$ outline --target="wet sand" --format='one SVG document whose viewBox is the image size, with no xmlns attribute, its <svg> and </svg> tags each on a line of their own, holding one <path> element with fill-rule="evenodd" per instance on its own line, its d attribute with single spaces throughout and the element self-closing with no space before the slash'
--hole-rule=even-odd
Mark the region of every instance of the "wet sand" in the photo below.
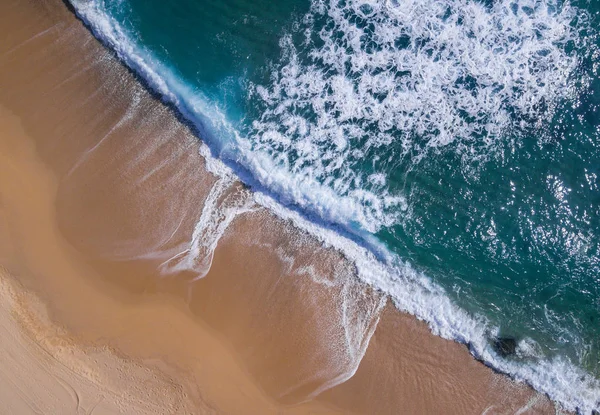
<svg viewBox="0 0 600 415">
<path fill-rule="evenodd" d="M 149 413 L 314 414 L 345 413 L 368 414 L 427 413 L 553 413 L 557 411 L 548 399 L 473 360 L 465 346 L 433 336 L 425 324 L 392 308 L 385 296 L 358 282 L 353 266 L 340 255 L 254 203 L 250 191 L 234 180 L 220 179 L 207 171 L 198 139 L 88 32 L 60 0 L 5 0 L 0 5 L 0 247 L 1 282 L 0 349 L 13 356 L 9 370 L 0 371 L 0 413 Z"/>
</svg>

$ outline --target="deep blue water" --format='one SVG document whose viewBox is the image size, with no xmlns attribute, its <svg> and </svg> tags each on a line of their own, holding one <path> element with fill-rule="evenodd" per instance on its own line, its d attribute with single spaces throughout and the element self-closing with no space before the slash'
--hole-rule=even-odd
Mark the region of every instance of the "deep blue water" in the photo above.
<svg viewBox="0 0 600 415">
<path fill-rule="evenodd" d="M 87 5 L 73 1 L 83 18 L 136 70 L 141 69 L 116 42 L 126 42 L 170 85 L 178 103 L 189 110 L 187 115 L 203 117 L 213 154 L 244 171 L 254 184 L 310 217 L 367 243 L 374 236 L 397 260 L 408 264 L 443 288 L 454 304 L 498 331 L 489 334 L 490 345 L 498 335 L 517 339 L 517 354 L 498 358 L 520 365 L 564 364 L 557 372 L 571 370 L 581 383 L 577 386 L 540 381 L 548 393 L 569 406 L 568 399 L 587 409 L 600 405 L 600 150 L 599 1 L 508 0 L 272 1 L 224 0 L 220 1 L 96 0 Z M 553 390 L 572 386 L 581 390 L 581 400 L 575 399 L 577 391 L 559 395 Z"/>
</svg>

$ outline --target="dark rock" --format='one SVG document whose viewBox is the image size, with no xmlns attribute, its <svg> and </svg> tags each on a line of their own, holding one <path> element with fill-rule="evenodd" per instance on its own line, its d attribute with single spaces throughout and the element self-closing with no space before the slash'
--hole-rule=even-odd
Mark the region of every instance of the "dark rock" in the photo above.
<svg viewBox="0 0 600 415">
<path fill-rule="evenodd" d="M 507 357 L 516 353 L 517 342 L 515 338 L 509 337 L 498 337 L 494 342 L 494 348 L 498 354 L 499 354 L 503 357 Z"/>
</svg>

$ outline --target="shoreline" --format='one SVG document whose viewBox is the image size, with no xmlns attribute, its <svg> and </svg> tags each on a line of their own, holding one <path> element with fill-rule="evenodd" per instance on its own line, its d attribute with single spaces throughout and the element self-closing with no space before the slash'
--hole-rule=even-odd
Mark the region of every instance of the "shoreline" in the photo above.
<svg viewBox="0 0 600 415">
<path fill-rule="evenodd" d="M 91 344 L 107 343 L 128 358 L 156 359 L 162 371 L 196 362 L 199 353 L 190 347 L 178 350 L 180 339 L 195 338 L 196 348 L 215 339 L 216 366 L 225 367 L 238 386 L 225 391 L 226 382 L 215 368 L 208 374 L 197 368 L 191 383 L 175 371 L 176 384 L 196 385 L 197 394 L 211 396 L 211 409 L 235 413 L 250 406 L 260 413 L 285 410 L 291 413 L 367 413 L 377 407 L 377 413 L 391 413 L 400 406 L 410 411 L 482 412 L 491 408 L 506 410 L 530 407 L 544 413 L 553 411 L 551 403 L 544 397 L 475 361 L 464 346 L 432 335 L 425 324 L 392 308 L 384 297 L 358 281 L 340 253 L 322 248 L 319 242 L 250 202 L 245 188 L 225 182 L 218 192 L 214 190 L 219 180 L 206 171 L 193 134 L 94 39 L 61 2 L 48 0 L 2 7 L 15 22 L 6 26 L 7 49 L 0 50 L 0 78 L 6 86 L 0 90 L 0 102 L 10 115 L 1 115 L 1 132 L 30 137 L 29 149 L 18 149 L 8 140 L 7 160 L 12 160 L 15 178 L 32 171 L 42 184 L 31 195 L 54 189 L 42 203 L 34 197 L 17 200 L 23 189 L 13 188 L 12 179 L 2 183 L 0 213 L 11 210 L 9 242 L 0 244 L 1 266 L 9 264 L 29 292 L 38 292 L 48 306 L 51 318 Z M 202 232 L 214 232 L 216 251 L 201 246 L 191 265 L 173 258 L 188 248 L 199 218 L 207 212 L 208 223 Z M 41 231 L 26 220 L 41 216 L 48 225 L 47 242 L 63 247 L 52 256 L 30 234 Z M 101 310 L 114 316 L 111 321 L 100 312 L 87 313 L 88 302 L 94 295 L 103 298 Z M 144 326 L 151 346 L 132 333 L 133 322 Z M 177 321 L 188 319 L 179 325 L 181 332 L 169 339 L 161 339 Z M 75 281 L 89 289 L 85 299 L 76 299 Z M 155 270 L 167 261 L 173 271 L 166 277 Z M 202 324 L 213 336 L 192 336 Z M 214 210 L 205 210 L 208 196 L 214 195 Z M 154 310 L 144 317 L 132 318 L 140 309 Z M 193 281 L 208 263 L 210 269 L 204 278 Z M 14 132 L 8 126 L 22 123 L 22 132 Z M 130 323 L 121 327 L 113 321 L 130 318 Z M 235 401 L 229 411 L 221 407 L 227 400 Z M 16 215 L 16 206 L 32 209 Z M 154 305 L 158 297 L 168 305 Z M 350 346 L 339 352 L 339 344 Z M 251 406 L 239 396 L 251 399 Z"/>
<path fill-rule="evenodd" d="M 223 161 L 214 151 L 219 148 L 218 139 L 213 137 L 204 124 L 212 125 L 211 118 L 193 111 L 186 104 L 187 86 L 183 84 L 145 49 L 140 50 L 121 28 L 97 10 L 88 14 L 86 6 L 76 6 L 75 13 L 85 26 L 144 87 L 151 95 L 165 104 L 182 123 L 201 141 L 200 152 L 207 164 L 207 170 L 222 179 L 234 178 L 250 188 L 255 202 L 270 211 L 279 220 L 290 223 L 302 233 L 306 232 L 329 249 L 337 251 L 355 268 L 352 272 L 364 283 L 390 297 L 396 308 L 426 322 L 433 333 L 441 337 L 465 345 L 473 357 L 494 371 L 526 384 L 573 410 L 587 410 L 598 405 L 596 396 L 599 385 L 597 379 L 584 370 L 559 356 L 549 357 L 528 363 L 506 359 L 496 344 L 507 340 L 498 334 L 499 327 L 488 326 L 486 322 L 456 306 L 443 290 L 428 278 L 412 268 L 409 264 L 404 264 L 377 241 L 360 237 L 344 227 L 332 223 L 279 199 L 271 190 L 249 173 L 244 163 L 230 160 Z"/>
<path fill-rule="evenodd" d="M 222 179 L 235 178 L 250 187 L 255 202 L 273 213 L 276 217 L 309 234 L 329 249 L 339 251 L 354 268 L 353 272 L 366 284 L 388 295 L 398 310 L 410 314 L 427 323 L 432 333 L 466 346 L 473 357 L 495 371 L 527 384 L 573 410 L 590 410 L 598 405 L 597 398 L 598 380 L 582 368 L 559 356 L 541 358 L 533 356 L 534 362 L 516 359 L 507 359 L 496 345 L 505 340 L 499 333 L 499 327 L 487 324 L 487 319 L 471 314 L 456 305 L 442 288 L 427 277 L 403 262 L 373 238 L 363 238 L 342 226 L 332 223 L 279 199 L 260 179 L 255 179 L 248 171 L 245 162 L 233 161 L 226 154 L 224 162 L 215 152 L 219 152 L 218 140 L 209 131 L 213 125 L 211 117 L 192 111 L 188 105 L 189 92 L 184 84 L 144 48 L 140 49 L 120 27 L 107 16 L 92 7 L 90 13 L 87 6 L 77 5 L 75 13 L 84 25 L 144 87 L 153 97 L 164 103 L 201 143 L 200 152 L 207 164 L 207 170 Z M 520 345 L 530 339 L 517 339 L 517 354 L 522 351 Z M 202 107 L 209 105 L 200 100 Z"/>
</svg>

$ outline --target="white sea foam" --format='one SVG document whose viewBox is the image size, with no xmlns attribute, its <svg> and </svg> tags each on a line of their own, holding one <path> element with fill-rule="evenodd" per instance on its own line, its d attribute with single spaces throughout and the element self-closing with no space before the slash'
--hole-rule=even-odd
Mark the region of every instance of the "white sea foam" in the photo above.
<svg viewBox="0 0 600 415">
<path fill-rule="evenodd" d="M 221 174 L 221 176 L 213 186 L 205 201 L 201 215 L 195 226 L 189 246 L 185 249 L 170 258 L 161 265 L 161 272 L 170 274 L 185 271 L 194 271 L 197 275 L 195 279 L 203 278 L 209 272 L 212 262 L 214 252 L 221 237 L 236 216 L 253 210 L 253 203 L 251 195 L 247 189 L 235 187 L 234 176 L 230 174 Z"/>
<path fill-rule="evenodd" d="M 457 307 L 437 284 L 391 254 L 383 257 L 330 229 L 318 225 L 283 204 L 294 204 L 325 221 L 349 227 L 356 226 L 371 232 L 394 223 L 405 206 L 404 197 L 387 192 L 385 171 L 377 171 L 365 177 L 352 167 L 372 149 L 384 148 L 393 141 L 392 130 L 404 130 L 402 146 L 406 155 L 424 156 L 429 149 L 447 145 L 464 152 L 491 146 L 505 128 L 511 127 L 511 111 L 520 123 L 538 115 L 542 104 L 551 112 L 552 102 L 570 93 L 566 83 L 578 60 L 564 51 L 564 43 L 578 38 L 570 23 L 576 10 L 565 4 L 559 7 L 552 0 L 498 0 L 488 7 L 468 0 L 434 0 L 315 2 L 304 22 L 309 33 L 315 20 L 325 17 L 332 22 L 318 33 L 323 46 L 316 49 L 308 39 L 301 50 L 286 37 L 282 42 L 286 55 L 270 86 L 255 86 L 254 91 L 265 106 L 263 116 L 253 125 L 251 140 L 232 129 L 217 106 L 191 90 L 153 56 L 130 39 L 118 23 L 104 12 L 100 1 L 71 0 L 79 16 L 89 24 L 96 35 L 111 46 L 128 66 L 144 77 L 151 87 L 208 133 L 208 145 L 199 146 L 210 170 L 228 181 L 234 171 L 257 189 L 253 200 L 319 238 L 326 245 L 341 251 L 355 263 L 360 279 L 389 294 L 397 307 L 427 322 L 435 334 L 470 345 L 471 353 L 491 366 L 533 386 L 569 409 L 588 413 L 600 406 L 600 382 L 564 358 L 517 360 L 502 359 L 489 344 L 488 338 L 497 334 L 498 329 Z M 202 251 L 200 266 L 210 265 L 211 252 L 232 215 L 250 205 L 235 202 L 232 211 L 217 221 L 209 208 L 196 230 L 212 229 L 214 238 L 193 252 Z M 351 16 L 368 17 L 371 24 L 361 28 Z M 533 346 L 528 341 L 518 347 L 520 355 L 528 355 Z M 302 52 L 314 62 L 308 65 L 299 61 Z M 165 263 L 166 269 L 182 262 Z M 186 258 L 193 267 L 194 255 Z M 216 153 L 223 161 L 213 158 Z"/>
<path fill-rule="evenodd" d="M 552 359 L 540 358 L 532 339 L 524 339 L 518 345 L 517 354 L 523 358 L 519 361 L 502 358 L 494 349 L 489 340 L 498 334 L 498 328 L 491 325 L 487 320 L 473 316 L 458 307 L 451 301 L 442 288 L 432 282 L 430 278 L 416 271 L 412 267 L 396 258 L 390 258 L 389 263 L 384 263 L 374 256 L 371 251 L 343 237 L 331 230 L 318 226 L 307 220 L 299 214 L 284 207 L 274 199 L 261 193 L 255 193 L 257 202 L 271 209 L 281 217 L 292 220 L 298 227 L 306 230 L 320 239 L 327 246 L 340 250 L 355 262 L 359 277 L 373 286 L 389 294 L 398 309 L 409 313 L 428 323 L 433 333 L 442 337 L 467 344 L 471 353 L 476 357 L 495 369 L 508 374 L 516 380 L 526 382 L 538 391 L 545 393 L 568 410 L 588 413 L 600 407 L 600 382 L 565 358 L 557 357 Z"/>
<path fill-rule="evenodd" d="M 572 23 L 578 10 L 554 0 L 499 0 L 487 5 L 471 0 L 315 0 L 301 27 L 305 32 L 304 43 L 292 41 L 292 34 L 280 40 L 284 54 L 268 85 L 254 85 L 255 102 L 263 110 L 249 132 L 254 157 L 260 157 L 260 166 L 268 159 L 270 176 L 257 169 L 260 182 L 291 198 L 293 202 L 331 222 L 357 225 L 370 232 L 395 224 L 405 208 L 404 196 L 387 187 L 388 176 L 402 159 L 410 158 L 412 163 L 444 147 L 463 155 L 466 163 L 490 153 L 498 140 L 507 140 L 505 132 L 508 128 L 538 127 L 551 118 L 557 102 L 574 94 L 569 80 L 579 63 L 577 54 L 567 52 L 566 44 L 580 42 L 577 29 Z M 365 157 L 373 163 L 366 167 Z"/>
</svg>

